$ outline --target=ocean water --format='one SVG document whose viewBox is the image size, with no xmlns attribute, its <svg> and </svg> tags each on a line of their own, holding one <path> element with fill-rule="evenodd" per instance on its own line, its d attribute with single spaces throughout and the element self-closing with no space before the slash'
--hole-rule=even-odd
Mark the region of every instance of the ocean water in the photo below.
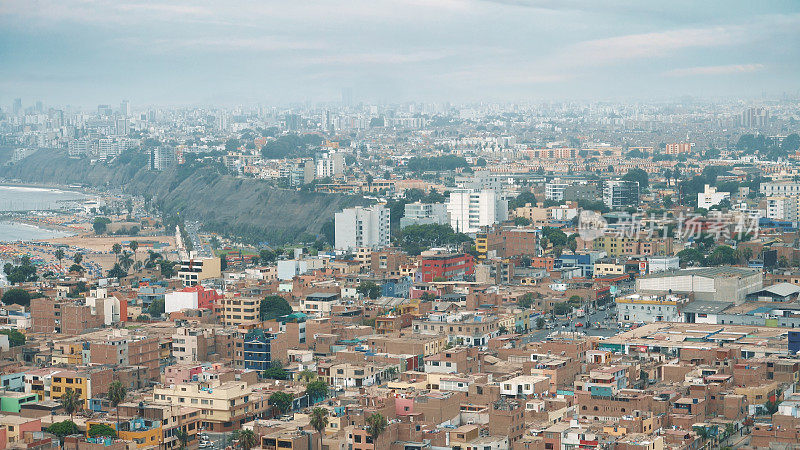
<svg viewBox="0 0 800 450">
<path fill-rule="evenodd" d="M 58 210 L 75 201 L 80 201 L 90 198 L 81 192 L 68 191 L 57 189 L 13 186 L 6 186 L 0 185 L 0 211 L 11 211 Z"/>
<path fill-rule="evenodd" d="M 4 221 L 0 221 L 0 242 L 30 241 L 43 240 L 74 235 L 73 233 L 57 230 L 46 229 L 35 226 L 22 223 Z"/>
<path fill-rule="evenodd" d="M 0 185 L 0 212 L 58 210 L 70 205 L 90 198 L 83 193 L 56 189 Z M 41 240 L 73 235 L 75 233 L 46 229 L 31 225 L 9 221 L 0 220 L 0 242 L 26 241 Z"/>
</svg>

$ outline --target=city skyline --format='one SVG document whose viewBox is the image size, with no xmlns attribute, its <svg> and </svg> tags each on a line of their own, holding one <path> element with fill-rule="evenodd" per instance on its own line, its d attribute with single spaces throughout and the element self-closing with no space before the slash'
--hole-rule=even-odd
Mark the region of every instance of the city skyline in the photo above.
<svg viewBox="0 0 800 450">
<path fill-rule="evenodd" d="M 788 1 L 753 6 L 745 2 L 712 2 L 700 5 L 679 2 L 657 5 L 618 0 L 599 7 L 590 2 L 501 1 L 460 1 L 318 2 L 288 5 L 198 2 L 23 2 L 11 0 L 0 6 L 0 55 L 6 63 L 0 73 L 0 104 L 8 105 L 17 97 L 86 107 L 127 98 L 138 104 L 174 105 L 311 102 L 337 102 L 349 90 L 355 102 L 529 102 L 555 100 L 625 100 L 666 99 L 685 95 L 705 98 L 795 95 L 798 47 L 785 44 L 796 39 L 800 18 L 800 5 Z"/>
</svg>

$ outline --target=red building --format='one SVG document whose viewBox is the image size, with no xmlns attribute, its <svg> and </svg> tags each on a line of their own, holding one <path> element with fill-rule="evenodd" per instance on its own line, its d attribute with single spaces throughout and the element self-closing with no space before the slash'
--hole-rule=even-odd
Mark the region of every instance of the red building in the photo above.
<svg viewBox="0 0 800 450">
<path fill-rule="evenodd" d="M 475 261 L 472 255 L 460 253 L 458 254 L 444 254 L 425 257 L 421 260 L 420 267 L 421 281 L 426 282 L 430 282 L 442 279 L 448 281 L 459 280 L 463 280 L 465 276 L 469 276 L 474 275 L 474 271 Z"/>
</svg>

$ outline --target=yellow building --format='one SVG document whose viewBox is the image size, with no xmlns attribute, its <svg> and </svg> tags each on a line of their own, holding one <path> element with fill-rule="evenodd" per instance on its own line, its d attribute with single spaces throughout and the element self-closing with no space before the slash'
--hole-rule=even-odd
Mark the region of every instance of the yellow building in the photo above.
<svg viewBox="0 0 800 450">
<path fill-rule="evenodd" d="M 625 265 L 612 262 L 596 262 L 594 265 L 594 277 L 605 276 L 613 276 L 624 275 L 625 271 Z"/>
<path fill-rule="evenodd" d="M 83 402 L 83 406 L 86 406 L 85 402 L 91 396 L 91 381 L 88 373 L 72 371 L 62 371 L 54 374 L 51 379 L 50 392 L 50 398 L 54 400 L 60 399 L 68 390 L 75 391 L 79 397 Z"/>
<path fill-rule="evenodd" d="M 83 343 L 67 342 L 58 342 L 54 344 L 52 356 L 52 364 L 55 365 L 61 364 L 74 366 L 83 364 Z"/>
<path fill-rule="evenodd" d="M 485 232 L 480 232 L 476 234 L 475 244 L 479 259 L 485 259 L 488 251 L 488 234 Z"/>
<path fill-rule="evenodd" d="M 116 421 L 103 419 L 101 420 L 86 420 L 86 438 L 90 437 L 89 432 L 93 425 L 105 425 L 110 427 L 117 431 L 118 438 L 127 441 L 135 443 L 137 448 L 159 448 L 163 442 L 162 421 L 139 418 L 121 421 L 118 430 Z"/>
</svg>

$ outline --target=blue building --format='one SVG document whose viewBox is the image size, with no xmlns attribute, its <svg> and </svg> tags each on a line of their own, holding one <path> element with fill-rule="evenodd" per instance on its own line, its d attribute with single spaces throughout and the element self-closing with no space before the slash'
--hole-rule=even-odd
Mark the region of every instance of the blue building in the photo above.
<svg viewBox="0 0 800 450">
<path fill-rule="evenodd" d="M 391 278 L 384 281 L 381 287 L 382 289 L 381 295 L 385 297 L 395 297 L 408 298 L 410 293 L 410 289 L 412 285 L 412 281 L 411 277 L 399 277 L 395 278 Z"/>
<path fill-rule="evenodd" d="M 246 335 L 244 341 L 243 356 L 244 368 L 261 371 L 268 369 L 271 364 L 271 342 L 274 336 L 270 333 L 256 328 Z"/>
<path fill-rule="evenodd" d="M 788 345 L 789 355 L 793 355 L 797 354 L 800 350 L 800 331 L 788 331 Z"/>
</svg>

